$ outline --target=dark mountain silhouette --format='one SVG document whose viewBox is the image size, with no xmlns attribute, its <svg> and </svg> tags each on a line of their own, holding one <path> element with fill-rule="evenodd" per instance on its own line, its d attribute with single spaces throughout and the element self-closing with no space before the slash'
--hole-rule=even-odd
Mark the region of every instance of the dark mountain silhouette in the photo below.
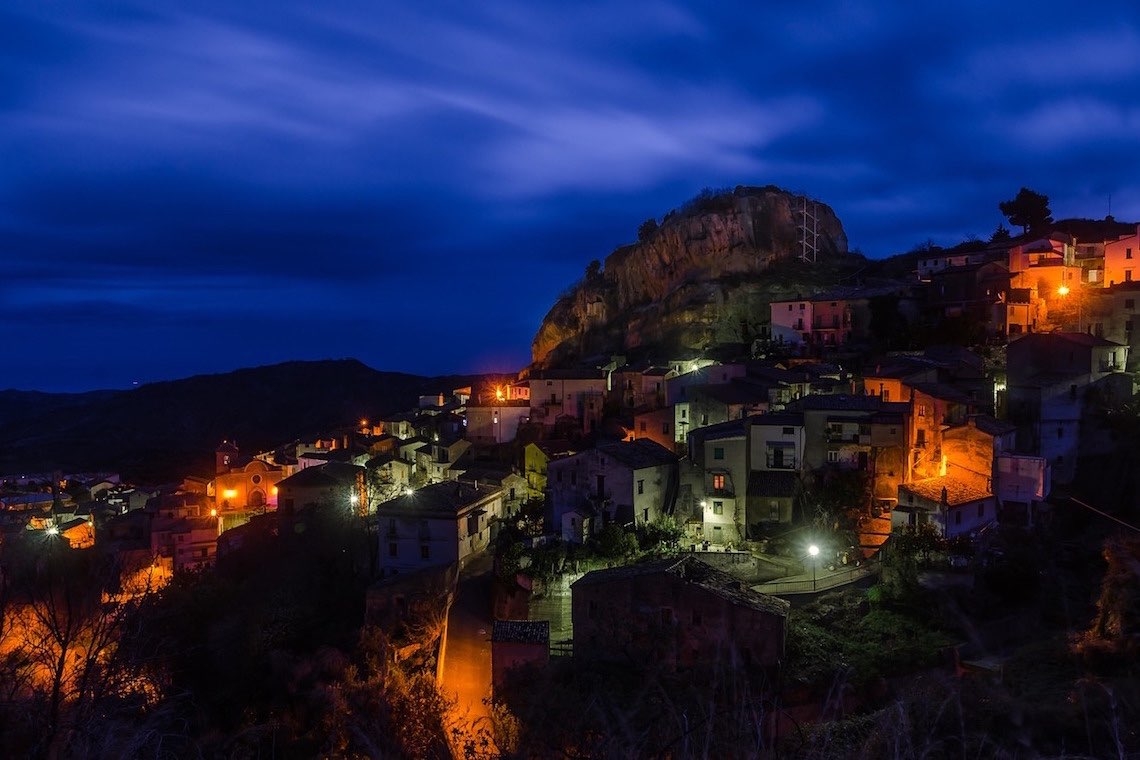
<svg viewBox="0 0 1140 760">
<path fill-rule="evenodd" d="M 210 474 L 214 449 L 224 439 L 235 441 L 243 451 L 254 452 L 386 414 L 414 407 L 420 394 L 445 392 L 471 383 L 475 376 L 426 377 L 374 370 L 353 359 L 288 363 L 145 385 L 132 390 L 66 394 L 13 391 L 0 391 L 0 472 L 110 470 L 144 482 L 157 483 L 189 474 Z"/>
</svg>

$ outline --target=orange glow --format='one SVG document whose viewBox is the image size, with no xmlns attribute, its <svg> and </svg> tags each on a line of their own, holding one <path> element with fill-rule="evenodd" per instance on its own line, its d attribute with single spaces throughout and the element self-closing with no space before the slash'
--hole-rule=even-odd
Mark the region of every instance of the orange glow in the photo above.
<svg viewBox="0 0 1140 760">
<path fill-rule="evenodd" d="M 948 462 L 948 457 L 944 454 L 941 459 L 939 470 L 939 476 L 944 478 L 947 474 Z"/>
<path fill-rule="evenodd" d="M 1069 294 L 1070 290 L 1067 286 L 1061 285 L 1057 290 L 1058 295 L 1065 296 Z"/>
<path fill-rule="evenodd" d="M 227 489 L 223 491 L 223 497 L 228 500 L 229 499 L 233 499 L 237 497 L 237 491 L 234 489 Z"/>
<path fill-rule="evenodd" d="M 210 516 L 213 517 L 217 517 L 217 509 L 213 507 L 210 511 Z"/>
<path fill-rule="evenodd" d="M 495 395 L 496 399 L 500 401 L 504 400 L 505 396 L 504 392 L 501 386 L 497 386 L 495 391 Z"/>
<path fill-rule="evenodd" d="M 271 494 L 275 496 L 277 495 L 278 491 L 278 490 L 277 486 L 272 486 L 271 489 Z"/>
</svg>

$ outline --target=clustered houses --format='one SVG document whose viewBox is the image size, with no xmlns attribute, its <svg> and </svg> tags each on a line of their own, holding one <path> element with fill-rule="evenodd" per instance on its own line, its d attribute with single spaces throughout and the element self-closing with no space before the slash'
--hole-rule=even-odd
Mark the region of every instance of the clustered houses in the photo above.
<svg viewBox="0 0 1140 760">
<path fill-rule="evenodd" d="M 105 474 L 24 479 L 0 492 L 0 523 L 7 530 L 56 532 L 78 549 L 102 542 L 116 548 L 145 582 L 208 565 L 272 521 L 318 508 L 367 517 L 374 529 L 379 572 L 385 577 L 466 566 L 490 548 L 499 521 L 518 517 L 528 499 L 543 500 L 546 539 L 582 544 L 610 525 L 639 528 L 672 519 L 682 527 L 688 548 L 729 547 L 776 532 L 806 516 L 807 498 L 840 483 L 856 483 L 861 491 L 837 490 L 856 507 L 899 526 L 930 525 L 946 537 L 968 536 L 998 519 L 1029 526 L 1039 519 L 1052 486 L 1073 481 L 1078 455 L 1112 446 L 1089 421 L 1092 409 L 1132 399 L 1139 276 L 1133 276 L 1140 230 L 1107 223 L 1083 231 L 919 253 L 911 281 L 847 286 L 770 303 L 770 338 L 752 352 L 784 358 L 727 362 L 687 358 L 630 364 L 621 356 L 604 357 L 584 367 L 535 369 L 479 387 L 422 396 L 416 408 L 248 457 L 230 440 L 218 446 L 213 477 L 144 492 Z M 718 663 L 763 670 L 778 663 L 783 653 L 788 604 L 752 591 L 692 555 L 589 573 L 573 585 L 574 646 L 585 656 L 650 656 L 679 668 Z M 965 348 L 941 346 L 869 358 L 872 340 L 901 326 L 954 320 L 1006 347 L 1005 372 Z M 548 626 L 495 626 L 494 641 L 509 660 L 544 657 Z"/>
</svg>

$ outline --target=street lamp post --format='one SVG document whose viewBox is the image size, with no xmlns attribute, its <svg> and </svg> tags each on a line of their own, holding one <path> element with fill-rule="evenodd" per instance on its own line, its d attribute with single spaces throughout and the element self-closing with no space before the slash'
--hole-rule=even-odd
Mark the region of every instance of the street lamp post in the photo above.
<svg viewBox="0 0 1140 760">
<path fill-rule="evenodd" d="M 808 547 L 808 552 L 811 558 L 812 567 L 813 573 L 812 572 L 813 580 L 813 591 L 815 591 L 817 587 L 816 582 L 816 569 L 817 563 L 816 559 L 819 553 L 819 546 L 813 544 Z"/>
</svg>

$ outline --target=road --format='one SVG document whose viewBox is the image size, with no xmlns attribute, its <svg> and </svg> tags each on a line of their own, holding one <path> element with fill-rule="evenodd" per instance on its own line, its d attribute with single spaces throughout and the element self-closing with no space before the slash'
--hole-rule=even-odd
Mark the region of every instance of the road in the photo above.
<svg viewBox="0 0 1140 760">
<path fill-rule="evenodd" d="M 461 729 L 464 738 L 480 742 L 479 729 L 486 730 L 486 739 L 490 738 L 491 656 L 490 636 L 492 625 L 491 605 L 492 579 L 490 557 L 480 557 L 461 572 L 455 598 L 449 613 L 440 671 L 440 686 L 444 694 L 457 700 L 450 719 L 450 725 Z M 453 753 L 458 749 L 453 742 Z"/>
</svg>

